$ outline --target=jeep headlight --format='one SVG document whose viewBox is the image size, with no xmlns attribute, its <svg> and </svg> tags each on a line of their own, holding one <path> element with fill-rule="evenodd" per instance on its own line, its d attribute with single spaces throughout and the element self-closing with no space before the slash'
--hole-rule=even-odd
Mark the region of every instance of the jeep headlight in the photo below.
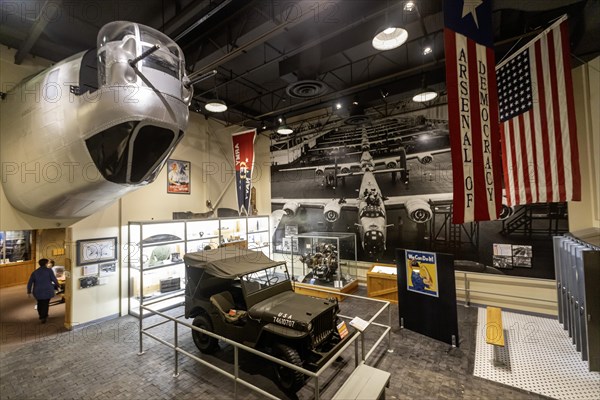
<svg viewBox="0 0 600 400">
<path fill-rule="evenodd" d="M 307 326 L 308 331 L 311 331 L 313 327 L 312 323 L 310 321 Z"/>
</svg>

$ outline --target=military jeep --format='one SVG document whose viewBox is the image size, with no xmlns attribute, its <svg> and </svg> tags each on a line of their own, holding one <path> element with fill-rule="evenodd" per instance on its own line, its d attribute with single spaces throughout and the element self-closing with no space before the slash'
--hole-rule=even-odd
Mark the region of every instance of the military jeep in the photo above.
<svg viewBox="0 0 600 400">
<path fill-rule="evenodd" d="M 339 308 L 336 300 L 319 299 L 294 293 L 285 262 L 272 261 L 261 252 L 226 247 L 217 249 L 185 254 L 184 258 L 186 266 L 185 318 L 194 318 L 192 325 L 265 352 L 295 365 L 311 370 L 316 370 L 328 360 L 352 335 L 341 339 L 337 329 Z M 275 380 L 284 391 L 294 393 L 304 385 L 305 375 L 291 369 L 275 365 Z M 194 343 L 202 353 L 213 353 L 219 350 L 218 340 L 192 329 Z"/>
</svg>

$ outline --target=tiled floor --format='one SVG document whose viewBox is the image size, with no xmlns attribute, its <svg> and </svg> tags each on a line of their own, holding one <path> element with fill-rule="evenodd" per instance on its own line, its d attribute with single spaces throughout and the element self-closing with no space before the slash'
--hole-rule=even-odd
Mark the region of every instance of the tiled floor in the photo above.
<svg viewBox="0 0 600 400">
<path fill-rule="evenodd" d="M 503 311 L 502 316 L 506 340 L 506 345 L 499 357 L 494 358 L 494 346 L 486 344 L 483 328 L 478 329 L 480 333 L 477 337 L 476 354 L 474 369 L 474 375 L 559 399 L 587 400 L 600 398 L 600 372 L 589 372 L 587 363 L 582 360 L 567 332 L 557 320 Z M 486 315 L 484 308 L 479 310 L 480 327 L 484 327 Z"/>
<path fill-rule="evenodd" d="M 35 341 L 0 351 L 0 399 L 227 399 L 233 398 L 233 385 L 231 381 L 185 357 L 180 357 L 179 377 L 173 378 L 173 351 L 149 338 L 144 338 L 145 354 L 138 357 L 138 334 L 137 319 L 128 316 L 90 326 L 75 332 L 58 332 L 52 323 L 45 326 Z M 392 353 L 387 353 L 385 346 L 380 346 L 367 363 L 392 373 L 391 385 L 386 391 L 387 399 L 539 399 L 545 397 L 472 376 L 475 347 L 477 309 L 458 307 L 461 347 L 452 349 L 448 345 L 406 330 L 399 329 L 397 307 L 393 307 Z M 278 397 L 287 398 L 271 380 L 271 368 L 258 357 L 241 354 L 241 376 Z M 336 362 L 321 382 L 321 398 L 330 399 L 353 369 L 353 347 L 344 354 L 343 361 Z M 376 311 L 372 304 L 350 299 L 341 303 L 342 313 L 367 319 Z M 224 345 L 215 356 L 205 357 L 211 363 L 232 370 L 233 349 Z M 179 331 L 179 345 L 194 354 L 200 354 L 194 347 L 189 330 Z M 297 394 L 298 399 L 313 399 L 312 381 Z M 172 325 L 168 324 L 156 329 L 158 335 L 172 340 Z M 263 398 L 247 389 L 240 389 L 237 397 L 241 399 L 258 399 Z M 367 343 L 373 340 L 372 335 L 367 335 Z M 151 318 L 147 318 L 145 324 L 150 324 Z M 182 313 L 177 308 L 172 313 Z"/>
<path fill-rule="evenodd" d="M 49 333 L 50 331 L 59 332 L 67 332 L 63 327 L 63 323 L 65 314 L 65 303 L 59 303 L 60 299 L 56 297 L 50 302 L 49 315 L 47 326 L 40 324 L 37 312 L 34 308 L 37 300 L 27 297 L 25 284 L 1 289 L 0 290 L 0 352 L 4 352 L 28 343 L 32 343 L 44 336 L 44 332 Z"/>
</svg>

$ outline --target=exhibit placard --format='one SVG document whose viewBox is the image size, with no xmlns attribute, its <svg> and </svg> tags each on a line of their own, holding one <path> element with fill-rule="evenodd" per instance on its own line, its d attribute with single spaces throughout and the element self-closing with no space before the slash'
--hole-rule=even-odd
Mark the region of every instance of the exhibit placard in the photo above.
<svg viewBox="0 0 600 400">
<path fill-rule="evenodd" d="M 398 299 L 399 319 L 401 327 L 411 330 L 457 347 L 459 346 L 455 279 L 454 272 L 454 260 L 451 254 L 428 252 L 404 249 L 396 249 L 398 289 Z"/>
</svg>

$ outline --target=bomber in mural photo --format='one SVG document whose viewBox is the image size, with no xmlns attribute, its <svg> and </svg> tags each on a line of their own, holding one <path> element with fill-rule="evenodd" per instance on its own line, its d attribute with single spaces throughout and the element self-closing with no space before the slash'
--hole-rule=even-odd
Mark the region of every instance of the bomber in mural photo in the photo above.
<svg viewBox="0 0 600 400">
<path fill-rule="evenodd" d="M 430 200 L 448 200 L 452 198 L 451 181 L 435 185 L 430 182 L 424 182 L 423 173 L 442 172 L 433 165 L 434 156 L 444 160 L 449 159 L 447 127 L 443 121 L 428 121 L 421 116 L 403 118 L 390 118 L 379 121 L 371 126 L 360 126 L 333 130 L 322 135 L 304 155 L 290 164 L 272 169 L 274 180 L 288 176 L 294 181 L 295 186 L 274 185 L 272 191 L 273 218 L 276 226 L 283 218 L 287 221 L 294 218 L 305 209 L 322 209 L 322 221 L 330 226 L 345 220 L 346 226 L 357 233 L 357 240 L 366 259 L 379 259 L 389 246 L 388 231 L 397 228 L 398 216 L 391 222 L 388 216 L 389 209 L 405 209 L 408 220 L 420 224 L 428 222 L 432 215 Z M 313 181 L 319 177 L 332 175 L 334 183 L 326 187 L 335 190 L 336 197 L 330 198 L 331 194 L 314 191 L 310 174 L 314 171 Z M 314 154 L 319 154 L 321 159 L 328 159 L 334 163 L 309 166 L 305 159 L 311 160 Z M 411 177 L 416 179 L 416 184 L 410 184 Z M 414 159 L 417 164 L 408 164 Z M 298 194 L 292 198 L 290 194 Z"/>
</svg>

